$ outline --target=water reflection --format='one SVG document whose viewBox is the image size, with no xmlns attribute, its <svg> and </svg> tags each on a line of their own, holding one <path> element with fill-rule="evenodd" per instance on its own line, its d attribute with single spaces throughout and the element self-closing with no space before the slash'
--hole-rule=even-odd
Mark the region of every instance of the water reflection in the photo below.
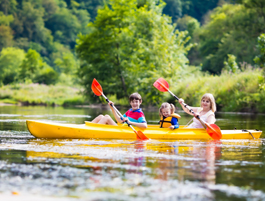
<svg viewBox="0 0 265 201">
<path fill-rule="evenodd" d="M 12 192 L 18 192 L 19 196 L 32 196 L 39 195 L 50 198 L 77 198 L 83 200 L 201 200 L 265 200 L 265 148 L 263 139 L 253 140 L 232 140 L 210 141 L 188 140 L 168 141 L 154 141 L 140 142 L 129 140 L 45 139 L 37 139 L 30 135 L 25 126 L 25 120 L 29 117 L 31 118 L 73 123 L 81 123 L 103 111 L 86 109 L 40 108 L 1 108 L 0 123 L 0 198 L 3 193 L 12 196 Z M 252 117 L 238 117 L 234 114 L 228 117 L 225 113 L 218 123 L 221 127 L 229 120 L 229 126 L 236 125 L 247 129 L 252 128 L 251 123 L 241 124 Z M 157 116 L 156 112 L 145 112 L 149 119 L 156 121 Z M 260 120 L 256 125 L 265 124 Z"/>
</svg>

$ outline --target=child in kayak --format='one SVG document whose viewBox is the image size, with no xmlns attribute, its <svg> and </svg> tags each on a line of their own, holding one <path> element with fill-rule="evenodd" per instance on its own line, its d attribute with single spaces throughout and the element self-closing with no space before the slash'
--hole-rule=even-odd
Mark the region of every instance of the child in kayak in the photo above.
<svg viewBox="0 0 265 201">
<path fill-rule="evenodd" d="M 175 106 L 172 104 L 170 104 L 166 102 L 162 104 L 159 110 L 160 120 L 160 128 L 166 128 L 175 129 L 179 128 L 179 125 L 178 120 L 180 117 L 181 116 L 173 112 L 175 112 Z"/>
<path fill-rule="evenodd" d="M 198 114 L 200 118 L 201 119 L 210 124 L 214 124 L 215 122 L 216 121 L 214 112 L 216 111 L 216 105 L 215 100 L 213 95 L 209 93 L 207 93 L 203 95 L 201 99 L 201 103 L 200 107 L 190 107 L 194 112 L 194 114 L 193 114 L 186 108 L 181 104 L 184 103 L 184 100 L 180 98 L 179 101 L 184 111 L 189 114 L 194 116 L 193 121 L 194 122 L 187 127 L 190 128 L 204 128 L 200 122 L 196 117 Z"/>
<path fill-rule="evenodd" d="M 119 116 L 111 105 L 111 104 L 114 105 L 114 103 L 110 101 L 108 103 L 117 122 L 119 123 L 123 123 L 126 121 L 130 124 L 137 127 L 142 128 L 147 128 L 147 123 L 143 112 L 141 108 L 140 107 L 142 100 L 141 95 L 137 93 L 134 93 L 130 95 L 129 99 L 131 107 L 131 109 L 130 109 L 124 114 L 122 120 Z M 117 125 L 117 123 L 108 115 L 100 115 L 95 118 L 95 119 L 90 122 L 94 123 L 103 124 L 113 125 Z"/>
</svg>

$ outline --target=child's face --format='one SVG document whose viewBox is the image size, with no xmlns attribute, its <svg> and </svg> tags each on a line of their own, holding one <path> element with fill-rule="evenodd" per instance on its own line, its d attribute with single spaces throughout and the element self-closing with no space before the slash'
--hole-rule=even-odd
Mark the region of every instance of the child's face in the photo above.
<svg viewBox="0 0 265 201">
<path fill-rule="evenodd" d="M 211 108 L 211 103 L 209 99 L 205 98 L 201 100 L 201 107 L 204 109 L 210 110 Z"/>
<path fill-rule="evenodd" d="M 171 113 L 171 112 L 170 108 L 164 108 L 160 111 L 162 111 L 162 115 L 165 117 L 168 117 Z"/>
<path fill-rule="evenodd" d="M 137 100 L 135 99 L 131 101 L 130 104 L 132 108 L 132 110 L 136 110 L 139 109 L 142 102 L 141 100 Z"/>
</svg>

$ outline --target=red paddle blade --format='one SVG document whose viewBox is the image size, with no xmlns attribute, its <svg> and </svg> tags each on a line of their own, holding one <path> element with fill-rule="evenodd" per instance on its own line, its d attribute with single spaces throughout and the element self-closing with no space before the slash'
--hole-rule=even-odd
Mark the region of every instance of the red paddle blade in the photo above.
<svg viewBox="0 0 265 201">
<path fill-rule="evenodd" d="M 95 78 L 94 77 L 91 87 L 92 91 L 98 96 L 101 96 L 103 93 L 102 87 L 101 86 Z"/>
<path fill-rule="evenodd" d="M 209 135 L 215 140 L 220 140 L 222 137 L 221 129 L 215 124 L 210 124 L 210 126 L 206 124 L 207 126 L 207 130 L 206 130 Z"/>
<path fill-rule="evenodd" d="M 162 79 L 164 78 L 160 78 L 154 82 L 153 86 L 157 88 L 159 91 L 164 92 L 168 91 L 169 87 L 169 85 L 166 80 Z"/>
<path fill-rule="evenodd" d="M 135 131 L 135 132 L 137 136 L 137 140 L 149 140 L 149 138 L 141 131 Z"/>
</svg>

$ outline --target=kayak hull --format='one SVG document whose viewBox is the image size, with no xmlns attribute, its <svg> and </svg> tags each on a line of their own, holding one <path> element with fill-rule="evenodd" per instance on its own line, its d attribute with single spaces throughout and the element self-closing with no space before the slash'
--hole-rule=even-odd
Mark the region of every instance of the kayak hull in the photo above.
<svg viewBox="0 0 265 201">
<path fill-rule="evenodd" d="M 85 122 L 85 124 L 67 124 L 44 121 L 27 120 L 26 122 L 29 132 L 34 136 L 38 138 L 45 138 L 68 139 L 136 139 L 136 135 L 130 127 L 126 126 L 117 126 L 97 124 L 89 122 Z M 141 130 L 147 137 L 151 139 L 162 140 L 194 140 L 198 139 L 203 140 L 207 140 L 212 139 L 208 134 L 205 129 L 185 128 L 181 125 L 179 129 L 172 130 L 168 128 L 161 128 L 157 125 L 148 125 L 148 129 Z M 222 130 L 222 139 L 253 139 L 249 132 L 257 139 L 261 136 L 262 132 L 263 131 L 251 130 L 246 131 L 242 130 Z"/>
</svg>

